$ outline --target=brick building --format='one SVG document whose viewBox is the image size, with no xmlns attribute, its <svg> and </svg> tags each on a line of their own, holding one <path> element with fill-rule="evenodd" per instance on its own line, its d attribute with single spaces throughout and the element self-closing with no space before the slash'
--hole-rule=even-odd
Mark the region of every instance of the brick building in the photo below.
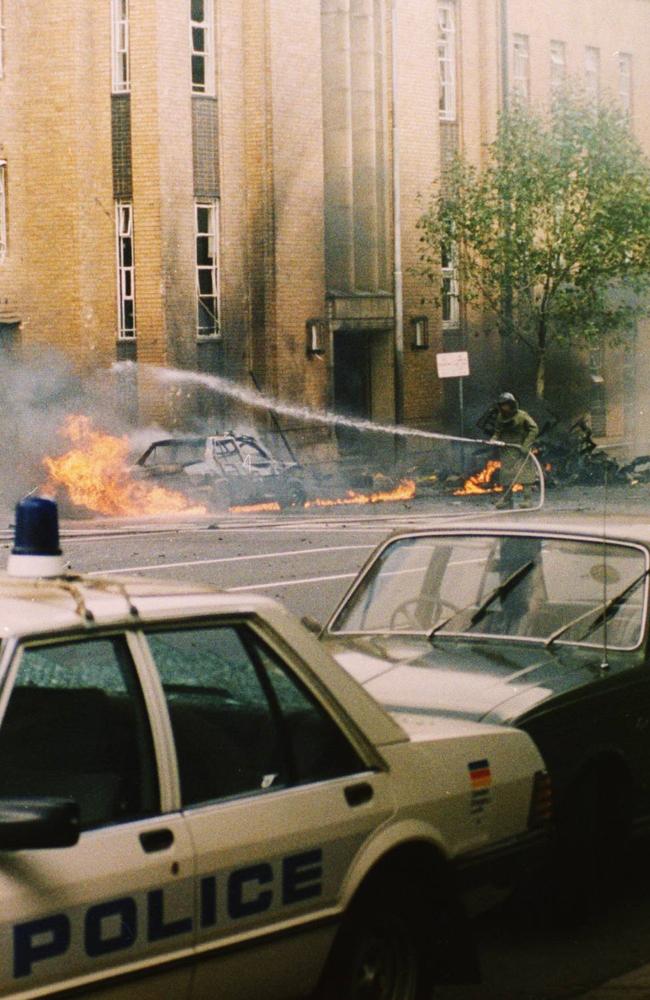
<svg viewBox="0 0 650 1000">
<path fill-rule="evenodd" d="M 638 136 L 650 151 L 650 119 L 643 114 L 650 91 L 650 1 L 606 0 L 375 0 L 47 0 L 0 0 L 0 340 L 29 348 L 50 344 L 67 354 L 81 373 L 127 359 L 226 375 L 280 397 L 380 420 L 457 429 L 454 388 L 436 377 L 436 352 L 468 348 L 472 373 L 466 385 L 471 413 L 499 383 L 494 344 L 465 316 L 451 260 L 441 261 L 445 293 L 441 312 L 426 302 L 430 289 L 412 272 L 418 256 L 420 201 L 452 152 L 460 147 L 478 162 L 508 89 L 541 103 L 564 75 L 579 77 L 594 91 L 615 93 L 627 104 Z M 624 391 L 623 366 L 592 358 L 594 395 L 604 433 L 622 443 L 634 425 L 645 436 L 641 378 L 637 395 Z M 146 393 L 143 380 L 122 386 L 132 418 L 185 422 L 188 414 L 160 393 Z M 650 340 L 640 331 L 636 372 L 650 361 Z M 219 412 L 213 396 L 192 401 L 204 416 Z"/>
</svg>

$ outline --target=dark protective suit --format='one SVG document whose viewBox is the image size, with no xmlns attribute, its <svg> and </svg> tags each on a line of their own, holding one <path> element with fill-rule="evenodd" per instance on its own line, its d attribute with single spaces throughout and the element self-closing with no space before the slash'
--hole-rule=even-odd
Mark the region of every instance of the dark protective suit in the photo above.
<svg viewBox="0 0 650 1000">
<path fill-rule="evenodd" d="M 492 439 L 519 445 L 522 450 L 515 448 L 509 448 L 499 449 L 498 457 L 501 461 L 501 480 L 504 490 L 514 483 L 520 483 L 525 486 L 529 486 L 536 482 L 537 476 L 535 467 L 531 459 L 525 460 L 526 454 L 537 437 L 539 432 L 538 425 L 530 415 L 523 409 L 517 409 L 511 417 L 506 418 L 499 412 L 496 419 L 496 423 Z"/>
</svg>

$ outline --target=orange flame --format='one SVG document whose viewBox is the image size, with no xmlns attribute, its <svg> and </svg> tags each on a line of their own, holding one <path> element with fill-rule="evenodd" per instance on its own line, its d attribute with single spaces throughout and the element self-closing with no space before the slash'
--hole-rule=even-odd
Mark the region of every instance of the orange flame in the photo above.
<svg viewBox="0 0 650 1000">
<path fill-rule="evenodd" d="M 64 433 L 74 447 L 59 457 L 45 457 L 43 461 L 50 477 L 43 491 L 55 495 L 63 486 L 73 504 L 99 514 L 130 516 L 155 515 L 177 513 L 203 514 L 208 512 L 204 506 L 194 504 L 181 493 L 131 479 L 127 461 L 129 446 L 127 437 L 115 437 L 93 429 L 91 419 L 82 415 L 74 415 L 67 418 L 64 425 Z"/>
<path fill-rule="evenodd" d="M 318 498 L 304 503 L 303 509 L 318 508 L 326 508 L 347 505 L 361 505 L 409 500 L 414 498 L 416 490 L 415 480 L 402 480 L 396 488 L 390 491 L 380 491 L 369 494 L 359 493 L 349 489 L 344 497 L 334 498 Z M 277 502 L 267 502 L 265 503 L 233 506 L 228 509 L 235 513 L 281 511 L 281 505 Z"/>
<path fill-rule="evenodd" d="M 305 507 L 327 507 L 357 504 L 371 504 L 385 502 L 406 501 L 414 498 L 416 490 L 415 481 L 409 479 L 401 481 L 397 487 L 390 491 L 380 491 L 369 494 L 364 494 L 351 490 L 347 491 L 345 497 L 332 499 L 320 498 L 306 502 Z"/>
<path fill-rule="evenodd" d="M 282 508 L 278 501 L 270 501 L 268 502 L 262 502 L 254 504 L 238 505 L 229 507 L 229 512 L 234 513 L 265 512 L 279 512 Z"/>
<path fill-rule="evenodd" d="M 473 495 L 503 492 L 503 487 L 499 484 L 493 483 L 493 478 L 497 470 L 501 469 L 501 462 L 498 460 L 488 460 L 484 468 L 466 480 L 463 487 L 453 491 L 453 495 Z M 512 487 L 512 492 L 520 492 L 523 488 L 521 484 L 517 483 Z"/>
</svg>

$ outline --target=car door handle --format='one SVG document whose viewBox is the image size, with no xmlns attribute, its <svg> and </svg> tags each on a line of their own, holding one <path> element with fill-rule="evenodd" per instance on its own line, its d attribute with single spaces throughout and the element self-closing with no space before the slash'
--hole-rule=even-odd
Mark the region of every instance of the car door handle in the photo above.
<svg viewBox="0 0 650 1000">
<path fill-rule="evenodd" d="M 348 786 L 344 789 L 344 793 L 347 803 L 352 807 L 358 806 L 370 801 L 374 793 L 372 785 L 367 782 L 362 782 L 358 784 Z"/>
<path fill-rule="evenodd" d="M 172 831 L 167 828 L 154 830 L 140 833 L 140 840 L 143 850 L 147 853 L 152 853 L 164 850 L 170 847 L 174 841 L 174 836 Z"/>
</svg>

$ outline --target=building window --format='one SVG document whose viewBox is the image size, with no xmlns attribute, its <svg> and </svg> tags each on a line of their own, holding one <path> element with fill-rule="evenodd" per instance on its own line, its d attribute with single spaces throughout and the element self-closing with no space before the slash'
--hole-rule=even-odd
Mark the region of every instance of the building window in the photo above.
<svg viewBox="0 0 650 1000">
<path fill-rule="evenodd" d="M 6 187 L 6 161 L 0 161 L 0 261 L 5 259 L 7 252 L 7 210 Z"/>
<path fill-rule="evenodd" d="M 439 98 L 440 120 L 455 121 L 457 112 L 456 106 L 456 13 L 454 0 L 439 0 L 438 7 L 438 52 L 439 74 Z"/>
<path fill-rule="evenodd" d="M 219 319 L 219 269 L 218 264 L 219 222 L 218 201 L 196 203 L 196 269 L 197 291 L 197 336 L 202 337 L 216 337 L 220 334 Z"/>
<path fill-rule="evenodd" d="M 112 89 L 114 93 L 128 92 L 130 88 L 129 41 L 129 0 L 111 0 L 112 56 Z"/>
<path fill-rule="evenodd" d="M 528 103 L 530 96 L 530 64 L 529 39 L 527 35 L 519 34 L 515 34 L 513 48 L 513 64 L 512 85 L 513 93 L 521 102 Z"/>
<path fill-rule="evenodd" d="M 191 8 L 191 41 L 192 63 L 192 91 L 196 93 L 210 94 L 214 92 L 213 27 L 213 11 L 212 0 L 190 0 Z"/>
<path fill-rule="evenodd" d="M 5 19 L 4 0 L 0 0 L 0 78 L 4 78 L 4 68 L 5 30 Z"/>
<path fill-rule="evenodd" d="M 566 58 L 565 43 L 561 41 L 552 40 L 550 44 L 550 84 L 551 96 L 556 99 L 561 93 L 565 84 L 566 74 Z"/>
<path fill-rule="evenodd" d="M 595 107 L 599 104 L 600 98 L 600 50 L 595 47 L 588 46 L 585 50 L 585 62 L 584 66 L 585 78 L 585 93 L 588 101 Z"/>
<path fill-rule="evenodd" d="M 116 202 L 116 236 L 118 291 L 118 339 L 132 339 L 136 336 L 135 321 L 134 269 L 132 211 L 132 204 L 125 202 Z"/>
<path fill-rule="evenodd" d="M 603 348 L 599 347 L 590 351 L 589 364 L 591 380 L 590 403 L 591 429 L 594 436 L 605 436 L 607 432 L 607 414 L 605 384 L 603 373 L 605 361 Z"/>
<path fill-rule="evenodd" d="M 632 111 L 632 55 L 629 53 L 619 52 L 618 56 L 619 74 L 619 97 L 622 108 L 627 115 L 630 115 Z"/>
<path fill-rule="evenodd" d="M 460 321 L 458 276 L 456 247 L 452 244 L 443 248 L 441 259 L 441 301 L 442 323 L 444 329 L 458 328 Z"/>
</svg>

